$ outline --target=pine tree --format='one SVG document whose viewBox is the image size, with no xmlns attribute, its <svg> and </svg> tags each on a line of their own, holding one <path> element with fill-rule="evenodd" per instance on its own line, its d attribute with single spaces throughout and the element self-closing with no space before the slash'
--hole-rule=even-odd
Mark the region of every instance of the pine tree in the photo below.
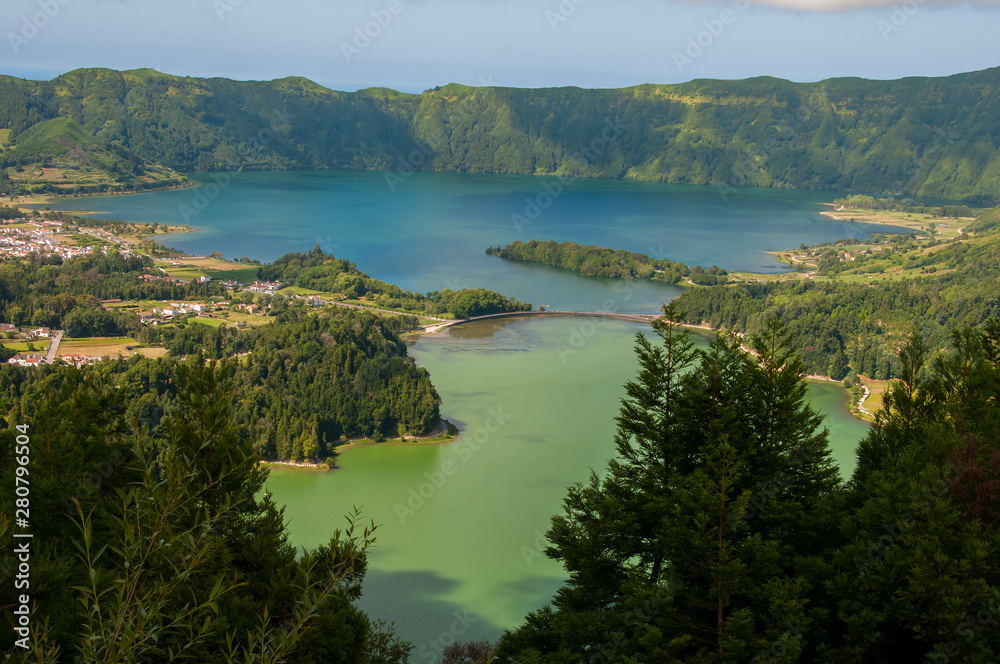
<svg viewBox="0 0 1000 664">
<path fill-rule="evenodd" d="M 995 461 L 1000 445 L 997 428 L 997 367 L 992 355 L 994 323 L 982 333 L 967 329 L 953 333 L 953 350 L 933 361 L 934 375 L 920 379 L 920 369 L 925 363 L 925 349 L 920 339 L 913 335 L 901 351 L 903 378 L 889 390 L 872 432 L 862 443 L 842 530 L 845 543 L 834 556 L 838 570 L 828 583 L 839 620 L 830 640 L 832 657 L 860 661 L 993 662 L 1000 651 L 1000 636 L 990 626 L 1000 614 L 1000 533 L 994 515 L 999 513 Z"/>
<path fill-rule="evenodd" d="M 576 656 L 626 662 L 745 662 L 762 653 L 782 652 L 783 662 L 815 649 L 801 635 L 823 616 L 809 605 L 821 591 L 799 569 L 811 547 L 827 546 L 833 521 L 822 501 L 838 484 L 819 416 L 805 403 L 800 363 L 788 349 L 789 337 L 780 324 L 771 323 L 765 334 L 748 342 L 755 355 L 745 353 L 736 337 L 718 337 L 706 351 L 695 351 L 690 335 L 676 324 L 677 310 L 669 306 L 654 327 L 658 345 L 637 334 L 638 378 L 627 385 L 615 436 L 618 453 L 603 478 L 594 473 L 588 483 L 571 488 L 565 502 L 566 514 L 553 518 L 548 554 L 565 564 L 570 577 L 551 606 L 530 615 L 524 626 L 507 634 L 501 644 L 501 657 L 523 656 L 523 661 L 562 662 Z"/>
</svg>

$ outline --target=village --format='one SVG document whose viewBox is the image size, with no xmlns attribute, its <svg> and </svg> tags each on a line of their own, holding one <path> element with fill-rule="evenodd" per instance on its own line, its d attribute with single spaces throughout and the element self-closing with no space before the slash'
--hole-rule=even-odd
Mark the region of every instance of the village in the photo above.
<svg viewBox="0 0 1000 664">
<path fill-rule="evenodd" d="M 100 305 L 107 310 L 124 310 L 134 314 L 143 326 L 175 326 L 195 322 L 214 326 L 227 325 L 243 328 L 265 323 L 271 300 L 284 286 L 276 281 L 254 281 L 248 284 L 234 278 L 220 278 L 214 282 L 231 294 L 248 293 L 237 301 L 229 298 L 208 298 L 198 301 L 131 302 L 119 300 L 103 300 Z M 149 256 L 134 251 L 129 243 L 102 229 L 82 227 L 51 219 L 22 217 L 0 219 L 0 260 L 18 260 L 34 255 L 45 257 L 56 256 L 63 260 L 99 253 L 104 254 L 115 251 L 124 258 Z M 136 354 L 157 356 L 166 351 L 161 348 L 148 348 L 130 338 L 63 339 L 63 331 L 42 327 L 1 323 L 0 328 L 0 343 L 9 364 L 30 367 L 59 362 L 79 366 Z M 203 273 L 188 279 L 170 272 L 183 273 L 189 258 L 177 260 L 159 260 L 137 279 L 147 283 L 211 283 L 213 278 Z M 317 298 L 309 304 L 320 304 Z"/>
<path fill-rule="evenodd" d="M 32 254 L 43 256 L 57 255 L 64 260 L 79 256 L 89 255 L 98 251 L 105 254 L 114 249 L 124 258 L 143 255 L 134 251 L 129 243 L 122 240 L 101 229 L 72 226 L 61 221 L 45 219 L 9 218 L 0 220 L 0 259 L 24 258 Z"/>
</svg>

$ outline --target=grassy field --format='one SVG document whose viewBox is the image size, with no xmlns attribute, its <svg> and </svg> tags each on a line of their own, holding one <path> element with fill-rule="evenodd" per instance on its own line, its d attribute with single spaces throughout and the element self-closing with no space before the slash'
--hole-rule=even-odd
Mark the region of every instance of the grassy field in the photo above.
<svg viewBox="0 0 1000 664">
<path fill-rule="evenodd" d="M 64 339 L 60 345 L 58 352 L 59 357 L 66 355 L 107 356 L 113 356 L 117 355 L 126 356 L 130 355 L 132 351 L 127 350 L 127 346 L 139 346 L 138 342 L 128 338 L 78 338 L 76 339 Z"/>
<path fill-rule="evenodd" d="M 82 234 L 65 235 L 61 236 L 71 241 L 78 246 L 91 246 L 98 248 L 106 246 L 113 247 L 117 246 L 116 244 L 102 239 L 86 233 L 80 233 Z"/>
<path fill-rule="evenodd" d="M 251 283 L 256 280 L 257 268 L 246 268 L 239 270 L 218 271 L 193 268 L 188 268 L 164 267 L 169 275 L 186 280 L 193 280 L 205 275 L 215 280 L 234 280 L 243 283 Z"/>
<path fill-rule="evenodd" d="M 224 327 L 230 324 L 226 319 L 216 318 L 209 318 L 198 317 L 190 319 L 189 323 L 194 324 L 199 324 L 214 327 Z"/>
<path fill-rule="evenodd" d="M 256 326 L 265 325 L 271 323 L 274 319 L 273 317 L 265 316 L 259 316 L 236 311 L 229 311 L 227 317 L 221 320 L 231 323 L 241 322 L 251 326 Z"/>
<path fill-rule="evenodd" d="M 3 345 L 7 348 L 22 354 L 43 353 L 47 351 L 52 340 L 46 339 L 39 339 L 29 342 L 20 340 L 14 341 L 3 342 Z M 33 345 L 34 351 L 28 348 L 29 343 Z"/>
<path fill-rule="evenodd" d="M 318 291 L 300 287 L 288 286 L 277 292 L 283 295 L 318 295 L 329 300 L 338 300 L 341 296 L 335 293 Z"/>
<path fill-rule="evenodd" d="M 249 267 L 247 265 L 213 258 L 184 258 L 173 262 L 179 262 L 189 266 L 204 270 L 217 271 L 239 271 L 251 269 L 256 273 L 257 267 L 253 266 Z"/>
<path fill-rule="evenodd" d="M 870 391 L 870 395 L 864 405 L 866 409 L 872 412 L 876 412 L 883 407 L 883 398 L 886 391 L 893 381 L 878 380 L 862 378 L 862 384 L 866 386 Z"/>
<path fill-rule="evenodd" d="M 166 270 L 170 275 L 189 280 L 204 276 L 208 276 L 214 279 L 234 280 L 249 283 L 257 280 L 257 267 L 211 258 L 181 258 L 173 260 L 158 260 L 153 264 Z"/>
<path fill-rule="evenodd" d="M 51 202 L 51 198 L 38 194 L 27 195 L 5 196 L 0 197 L 0 205 L 5 206 L 42 206 Z M 76 214 L 86 214 L 83 212 L 76 212 Z"/>
<path fill-rule="evenodd" d="M 0 147 L 8 145 L 10 136 L 12 129 L 0 129 Z"/>
<path fill-rule="evenodd" d="M 405 310 L 380 307 L 371 301 L 363 300 L 346 299 L 341 301 L 346 304 L 350 304 L 374 309 L 376 308 L 401 314 L 408 315 L 421 316 L 420 312 L 407 311 Z M 438 314 L 434 314 L 435 317 L 443 319 L 454 319 L 454 315 L 448 312 Z"/>
<path fill-rule="evenodd" d="M 893 226 L 905 228 L 919 233 L 930 234 L 929 226 L 932 222 L 935 226 L 934 233 L 939 240 L 947 240 L 961 235 L 962 229 L 974 221 L 974 218 L 951 218 L 939 217 L 934 215 L 887 211 L 856 209 L 839 209 L 820 213 L 836 220 L 843 221 L 847 220 L 862 223 Z"/>
</svg>

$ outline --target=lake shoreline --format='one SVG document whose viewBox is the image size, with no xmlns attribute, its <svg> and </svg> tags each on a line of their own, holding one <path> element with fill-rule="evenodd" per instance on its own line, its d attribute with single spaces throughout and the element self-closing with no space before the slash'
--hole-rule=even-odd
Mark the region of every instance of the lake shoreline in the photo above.
<svg viewBox="0 0 1000 664">
<path fill-rule="evenodd" d="M 430 433 L 422 436 L 409 436 L 378 441 L 365 438 L 356 438 L 342 443 L 333 447 L 334 455 L 338 456 L 342 453 L 351 450 L 369 448 L 374 446 L 383 447 L 415 447 L 441 445 L 452 443 L 459 438 L 461 431 L 456 425 L 442 417 L 442 423 Z M 280 460 L 261 460 L 257 464 L 267 467 L 280 467 L 307 472 L 326 472 L 340 469 L 339 465 L 331 466 L 324 462 L 315 462 Z"/>
</svg>

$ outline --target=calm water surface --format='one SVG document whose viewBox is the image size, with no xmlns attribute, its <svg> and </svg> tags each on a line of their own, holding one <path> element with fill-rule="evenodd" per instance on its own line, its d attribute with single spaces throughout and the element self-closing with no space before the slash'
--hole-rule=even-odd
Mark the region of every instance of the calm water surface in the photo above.
<svg viewBox="0 0 1000 664">
<path fill-rule="evenodd" d="M 631 341 L 641 326 L 621 321 L 588 324 L 589 319 L 554 318 L 475 323 L 441 337 L 421 337 L 411 350 L 420 365 L 429 369 L 442 396 L 444 416 L 460 425 L 463 435 L 452 445 L 359 448 L 341 455 L 342 470 L 324 475 L 281 470 L 272 472 L 268 488 L 286 505 L 296 543 L 312 547 L 325 541 L 354 506 L 363 507 L 365 516 L 380 525 L 362 605 L 375 615 L 396 621 L 401 635 L 413 642 L 427 654 L 433 652 L 433 642 L 448 638 L 457 613 L 475 620 L 461 637 L 495 636 L 547 602 L 564 578 L 561 567 L 540 554 L 551 514 L 560 511 L 567 486 L 586 479 L 592 469 L 601 472 L 613 454 L 614 421 L 625 382 L 634 378 L 637 368 Z M 810 402 L 826 415 L 834 454 L 846 475 L 853 467 L 853 449 L 868 427 L 846 413 L 844 391 L 833 384 L 810 384 Z"/>
<path fill-rule="evenodd" d="M 396 621 L 399 633 L 416 644 L 413 662 L 434 661 L 443 643 L 499 634 L 548 601 L 563 579 L 561 567 L 541 555 L 541 534 L 560 507 L 567 486 L 603 469 L 613 454 L 614 420 L 625 382 L 636 376 L 632 339 L 641 326 L 619 321 L 553 318 L 483 322 L 417 341 L 410 351 L 430 372 L 443 400 L 443 414 L 462 428 L 464 436 L 451 445 L 361 448 L 341 455 L 342 470 L 324 475 L 274 469 L 267 488 L 285 506 L 295 543 L 310 547 L 325 543 L 355 505 L 380 526 L 361 605 L 375 616 Z M 66 209 L 100 210 L 105 217 L 193 225 L 198 232 L 169 237 L 165 242 L 198 256 L 221 250 L 225 256 L 271 260 L 291 251 L 307 251 L 316 244 L 378 278 L 421 292 L 446 288 L 487 287 L 529 302 L 562 309 L 653 312 L 681 290 L 656 284 L 587 279 L 553 268 L 506 262 L 483 254 L 485 248 L 518 240 L 568 240 L 652 254 L 688 263 L 764 272 L 783 270 L 765 251 L 886 231 L 886 227 L 838 222 L 819 215 L 832 194 L 748 189 L 722 197 L 715 188 L 583 180 L 572 182 L 556 197 L 545 199 L 545 178 L 417 173 L 391 191 L 382 174 L 345 172 L 231 174 L 219 179 L 198 174 L 205 187 L 124 197 L 84 198 L 64 203 Z M 845 475 L 853 468 L 853 449 L 868 427 L 845 412 L 846 393 L 834 384 L 811 384 L 810 401 L 826 415 L 834 453 Z"/>
<path fill-rule="evenodd" d="M 207 185 L 197 188 L 128 196 L 70 199 L 58 207 L 101 211 L 108 218 L 193 225 L 198 232 L 166 238 L 163 242 L 198 256 L 220 251 L 229 258 L 248 257 L 268 261 L 292 251 L 306 252 L 318 243 L 328 252 L 355 262 L 360 269 L 378 278 L 415 291 L 485 287 L 522 300 L 568 310 L 587 310 L 614 296 L 613 283 L 589 280 L 552 268 L 511 263 L 483 254 L 487 247 L 528 239 L 567 241 L 625 249 L 707 267 L 713 264 L 729 269 L 771 272 L 785 269 L 765 252 L 886 231 L 886 227 L 836 221 L 818 214 L 836 194 L 782 190 L 744 189 L 721 196 L 717 188 L 598 180 L 574 180 L 555 198 L 545 192 L 550 179 L 522 176 L 417 173 L 391 190 L 380 172 L 316 172 L 238 173 L 213 176 L 228 185 L 220 187 L 209 174 L 192 176 Z M 661 302 L 679 294 L 678 288 L 653 284 L 622 305 L 624 311 L 657 311 Z M 512 220 L 514 214 L 532 223 Z"/>
</svg>

